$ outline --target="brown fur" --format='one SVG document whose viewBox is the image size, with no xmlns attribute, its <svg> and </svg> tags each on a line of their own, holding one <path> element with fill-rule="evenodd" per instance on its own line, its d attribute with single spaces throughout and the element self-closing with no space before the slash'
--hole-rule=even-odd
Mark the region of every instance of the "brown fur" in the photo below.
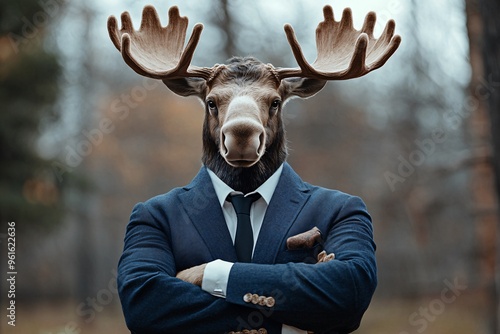
<svg viewBox="0 0 500 334">
<path fill-rule="evenodd" d="M 208 96 L 214 95 L 220 101 L 225 101 L 218 105 L 219 109 L 218 117 L 211 115 L 207 107 L 203 128 L 203 153 L 202 162 L 215 173 L 223 181 L 234 189 L 246 193 L 253 191 L 268 179 L 286 159 L 287 151 L 284 126 L 280 107 L 276 113 L 270 114 L 269 106 L 275 98 L 283 99 L 279 92 L 279 83 L 269 67 L 252 57 L 245 58 L 232 58 L 229 62 L 209 84 Z M 237 95 L 248 95 L 259 103 L 260 117 L 266 132 L 266 148 L 265 153 L 256 164 L 250 167 L 231 167 L 220 153 L 220 130 L 223 124 L 228 102 Z"/>
</svg>

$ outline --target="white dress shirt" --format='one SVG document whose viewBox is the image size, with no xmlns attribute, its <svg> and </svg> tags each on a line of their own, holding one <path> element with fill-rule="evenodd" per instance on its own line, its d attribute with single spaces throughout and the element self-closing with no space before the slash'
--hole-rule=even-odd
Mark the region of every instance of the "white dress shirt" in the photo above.
<svg viewBox="0 0 500 334">
<path fill-rule="evenodd" d="M 261 197 L 252 204 L 250 212 L 250 219 L 253 232 L 254 250 L 260 231 L 266 211 L 277 185 L 283 169 L 282 164 L 271 177 L 253 192 L 246 194 L 246 196 L 256 193 L 259 193 Z M 225 298 L 229 276 L 233 263 L 218 259 L 207 264 L 204 273 L 202 284 L 202 289 L 218 297 Z M 237 226 L 237 216 L 232 204 L 226 200 L 228 195 L 241 193 L 235 191 L 221 180 L 215 173 L 207 169 L 223 212 L 224 217 L 231 237 L 234 245 Z M 283 325 L 282 330 L 282 334 L 303 334 L 307 332 L 290 326 Z"/>
</svg>

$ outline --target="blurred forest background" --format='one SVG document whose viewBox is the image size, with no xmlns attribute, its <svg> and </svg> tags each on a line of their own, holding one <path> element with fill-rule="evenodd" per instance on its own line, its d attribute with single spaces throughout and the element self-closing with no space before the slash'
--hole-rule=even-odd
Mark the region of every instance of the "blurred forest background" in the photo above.
<svg viewBox="0 0 500 334">
<path fill-rule="evenodd" d="M 134 204 L 188 183 L 200 167 L 203 109 L 198 101 L 175 96 L 161 83 L 140 77 L 127 67 L 107 36 L 106 18 L 129 10 L 138 28 L 143 5 L 155 4 L 165 25 L 167 9 L 175 3 L 190 20 L 190 28 L 198 21 L 206 25 L 193 63 L 207 67 L 235 55 L 251 55 L 277 66 L 296 66 L 283 31 L 283 24 L 292 23 L 310 61 L 315 57 L 314 30 L 322 18 L 322 7 L 330 2 L 338 20 L 343 7 L 352 7 L 357 29 L 371 9 L 378 13 L 376 36 L 391 17 L 397 21 L 396 32 L 404 38 L 401 47 L 383 68 L 357 80 L 329 83 L 321 93 L 307 101 L 294 100 L 285 107 L 285 122 L 291 149 L 289 162 L 305 181 L 362 196 L 373 217 L 379 267 L 379 287 L 358 333 L 382 334 L 445 333 L 500 333 L 499 312 L 498 218 L 497 179 L 500 164 L 498 127 L 499 119 L 500 6 L 497 0 L 420 0 L 254 1 L 230 0 L 193 1 L 117 1 L 7 0 L 0 2 L 0 163 L 1 318 L 0 331 L 8 333 L 127 333 L 115 288 L 116 269 L 130 212 Z M 6 325 L 6 234 L 8 221 L 15 221 L 17 246 L 16 327 Z"/>
</svg>

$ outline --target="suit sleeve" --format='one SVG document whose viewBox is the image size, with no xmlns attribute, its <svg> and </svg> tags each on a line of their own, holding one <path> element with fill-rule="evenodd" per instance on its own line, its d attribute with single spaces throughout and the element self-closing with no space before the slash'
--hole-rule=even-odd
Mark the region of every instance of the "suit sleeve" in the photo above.
<svg viewBox="0 0 500 334">
<path fill-rule="evenodd" d="M 223 333 L 239 327 L 241 322 L 252 309 L 235 304 L 231 304 L 204 291 L 199 287 L 182 281 L 175 277 L 176 271 L 174 259 L 169 243 L 169 231 L 154 218 L 144 203 L 137 204 L 132 213 L 130 222 L 127 227 L 124 250 L 118 266 L 118 289 L 127 325 L 133 333 L 147 334 L 152 333 Z"/>
<path fill-rule="evenodd" d="M 253 305 L 243 296 L 251 294 L 274 298 L 275 304 L 267 310 L 269 317 L 279 322 L 318 333 L 340 332 L 345 333 L 355 330 L 359 325 L 362 316 L 369 304 L 377 283 L 376 272 L 375 247 L 373 237 L 371 220 L 362 201 L 356 197 L 349 197 L 331 223 L 325 242 L 325 250 L 329 253 L 333 252 L 336 256 L 335 260 L 326 263 L 316 264 L 295 263 L 268 265 L 235 263 L 230 273 L 227 292 L 227 301 L 239 305 Z M 263 308 L 257 304 L 254 308 Z"/>
</svg>

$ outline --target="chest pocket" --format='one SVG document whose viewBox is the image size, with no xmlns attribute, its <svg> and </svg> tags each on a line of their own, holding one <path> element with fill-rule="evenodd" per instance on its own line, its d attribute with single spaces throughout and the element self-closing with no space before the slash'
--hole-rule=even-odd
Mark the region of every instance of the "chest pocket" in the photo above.
<svg viewBox="0 0 500 334">
<path fill-rule="evenodd" d="M 279 253 L 276 260 L 277 263 L 287 263 L 291 262 L 298 263 L 304 263 L 313 264 L 317 262 L 317 256 L 322 250 L 321 244 L 317 244 L 311 248 L 307 248 L 292 250 L 287 249 Z"/>
</svg>

